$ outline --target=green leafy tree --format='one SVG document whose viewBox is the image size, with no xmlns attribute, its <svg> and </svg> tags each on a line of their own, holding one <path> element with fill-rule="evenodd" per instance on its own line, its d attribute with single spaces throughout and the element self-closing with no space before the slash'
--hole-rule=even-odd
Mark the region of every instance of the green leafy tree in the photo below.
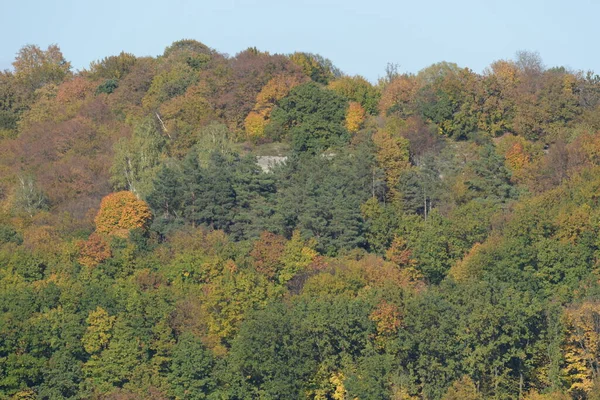
<svg viewBox="0 0 600 400">
<path fill-rule="evenodd" d="M 25 46 L 20 49 L 13 63 L 17 83 L 22 90 L 31 95 L 36 90 L 50 83 L 57 84 L 61 83 L 70 73 L 71 65 L 64 57 L 58 46 L 54 44 L 48 46 L 47 50 L 42 50 L 39 46 L 30 44 Z"/>
<path fill-rule="evenodd" d="M 172 394 L 179 399 L 206 399 L 215 388 L 215 380 L 211 377 L 215 362 L 212 356 L 199 339 L 188 333 L 184 333 L 179 338 L 178 342 L 173 349 L 173 357 L 168 378 Z"/>
<path fill-rule="evenodd" d="M 159 168 L 162 156 L 165 148 L 166 142 L 165 138 L 159 129 L 153 117 L 146 117 L 135 126 L 133 134 L 130 139 L 121 139 L 115 146 L 115 156 L 112 168 L 111 167 L 113 184 L 116 189 L 128 190 L 140 196 L 144 197 L 148 195 L 152 189 L 152 181 Z"/>
<path fill-rule="evenodd" d="M 275 137 L 290 137 L 295 152 L 308 152 L 313 153 L 325 150 L 332 146 L 339 145 L 348 140 L 349 136 L 344 126 L 347 104 L 342 97 L 332 91 L 325 89 L 314 83 L 308 83 L 293 88 L 288 96 L 279 101 L 278 105 L 271 114 L 271 121 L 267 128 L 267 135 Z"/>
</svg>

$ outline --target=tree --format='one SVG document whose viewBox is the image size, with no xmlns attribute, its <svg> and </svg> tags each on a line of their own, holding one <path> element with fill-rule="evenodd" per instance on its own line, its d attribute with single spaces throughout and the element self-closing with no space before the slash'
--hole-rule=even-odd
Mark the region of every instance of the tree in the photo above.
<svg viewBox="0 0 600 400">
<path fill-rule="evenodd" d="M 289 57 L 292 62 L 300 67 L 306 76 L 310 77 L 313 81 L 322 84 L 327 84 L 333 79 L 341 76 L 341 72 L 333 65 L 331 61 L 317 54 L 305 53 L 301 52 L 297 52 L 290 55 Z"/>
<path fill-rule="evenodd" d="M 364 121 L 365 117 L 365 111 L 359 103 L 355 102 L 351 102 L 348 107 L 346 115 L 345 126 L 348 131 L 352 133 L 356 133 L 361 127 Z"/>
<path fill-rule="evenodd" d="M 30 95 L 36 90 L 47 84 L 52 83 L 57 84 L 61 83 L 70 72 L 71 64 L 65 58 L 57 45 L 51 44 L 45 51 L 36 45 L 26 45 L 20 49 L 13 64 L 16 80 L 20 88 Z"/>
<path fill-rule="evenodd" d="M 188 400 L 206 399 L 211 392 L 215 387 L 215 382 L 212 377 L 212 372 L 214 365 L 214 361 L 210 353 L 198 338 L 189 333 L 185 333 L 180 336 L 178 341 L 173 350 L 173 357 L 168 378 L 172 393 L 176 398 Z"/>
<path fill-rule="evenodd" d="M 14 74 L 8 71 L 0 72 L 0 137 L 8 137 L 13 136 L 16 132 L 17 124 L 20 114 L 25 107 L 24 100 L 20 94 L 18 93 L 16 80 Z"/>
<path fill-rule="evenodd" d="M 377 88 L 372 85 L 364 78 L 360 76 L 350 77 L 344 76 L 329 83 L 328 88 L 345 97 L 350 101 L 359 103 L 364 110 L 370 115 L 375 115 L 377 112 L 377 107 L 381 94 Z"/>
<path fill-rule="evenodd" d="M 455 64 L 442 62 L 431 66 L 419 72 L 417 79 L 422 83 L 416 95 L 416 103 L 422 117 L 436 124 L 438 128 L 439 133 L 455 139 L 463 139 L 477 131 L 477 127 L 480 111 L 478 104 L 477 92 L 479 85 L 479 77 L 467 68 L 461 69 Z"/>
<path fill-rule="evenodd" d="M 154 212 L 155 217 L 153 223 L 155 228 L 160 232 L 168 231 L 168 226 L 172 225 L 176 226 L 179 222 L 183 221 L 183 197 L 185 190 L 183 184 L 184 178 L 181 171 L 175 166 L 168 167 L 164 164 L 157 174 L 153 182 L 153 190 L 147 197 L 148 203 Z"/>
<path fill-rule="evenodd" d="M 272 78 L 261 90 L 256 99 L 256 103 L 253 110 L 249 113 L 244 122 L 246 133 L 249 139 L 256 141 L 264 137 L 265 128 L 268 124 L 272 110 L 281 99 L 288 95 L 291 89 L 303 83 L 304 79 L 297 75 L 293 75 L 279 74 Z"/>
<path fill-rule="evenodd" d="M 348 134 L 343 125 L 345 118 L 347 105 L 342 97 L 329 90 L 320 87 L 314 83 L 307 83 L 294 88 L 287 97 L 282 99 L 272 113 L 271 122 L 267 128 L 268 131 L 277 136 L 288 136 L 291 140 L 295 151 L 314 153 L 325 150 L 332 146 L 344 143 L 348 138 Z"/>
<path fill-rule="evenodd" d="M 93 268 L 103 261 L 111 257 L 110 245 L 101 234 L 93 233 L 86 242 L 81 242 L 80 251 L 79 263 L 89 268 Z"/>
<path fill-rule="evenodd" d="M 131 230 L 136 229 L 146 229 L 152 218 L 152 214 L 146 202 L 137 198 L 132 192 L 126 191 L 111 193 L 102 199 L 99 210 L 95 218 L 96 230 L 99 234 L 112 235 L 119 237 L 128 237 Z"/>
<path fill-rule="evenodd" d="M 278 189 L 273 220 L 275 231 L 290 237 L 295 230 L 299 230 L 303 238 L 314 238 L 317 242 L 317 249 L 323 253 L 334 254 L 341 249 L 348 249 L 364 245 L 364 221 L 360 212 L 360 205 L 370 196 L 372 160 L 348 154 L 338 154 L 330 160 L 318 155 L 299 159 L 286 166 L 286 175 Z"/>
<path fill-rule="evenodd" d="M 96 310 L 90 312 L 86 321 L 88 325 L 86 332 L 82 338 L 82 344 L 87 353 L 91 355 L 98 355 L 103 350 L 107 348 L 112 336 L 113 328 L 116 318 L 115 316 L 110 316 L 107 311 L 101 307 L 97 307 Z"/>
<path fill-rule="evenodd" d="M 91 76 L 96 79 L 113 80 L 117 81 L 121 79 L 131 71 L 137 60 L 137 58 L 133 54 L 122 51 L 119 55 L 105 57 L 101 60 L 91 62 L 89 69 Z"/>
<path fill-rule="evenodd" d="M 379 129 L 373 136 L 373 141 L 377 149 L 376 158 L 380 167 L 384 172 L 386 176 L 387 187 L 391 189 L 390 197 L 397 198 L 398 194 L 395 190 L 399 182 L 400 177 L 410 166 L 409 141 L 394 131 L 393 125 L 391 125 L 383 129 Z"/>
<path fill-rule="evenodd" d="M 117 189 L 127 190 L 143 197 L 147 196 L 150 192 L 152 188 L 152 181 L 159 167 L 163 151 L 166 144 L 166 140 L 160 131 L 153 117 L 146 117 L 135 126 L 133 134 L 130 139 L 122 139 L 115 144 L 115 158 L 111 169 L 113 186 Z"/>
<path fill-rule="evenodd" d="M 144 108 L 150 112 L 154 112 L 159 108 L 160 104 L 185 93 L 188 88 L 196 84 L 199 80 L 199 76 L 191 67 L 186 64 L 180 63 L 176 63 L 172 65 L 167 64 L 164 70 L 157 73 L 152 80 L 152 82 L 142 101 Z"/>
<path fill-rule="evenodd" d="M 600 308 L 598 304 L 593 302 L 586 302 L 572 307 L 565 312 L 565 318 L 567 326 L 567 334 L 563 347 L 565 362 L 563 373 L 569 386 L 568 390 L 574 395 L 588 394 L 592 391 L 594 384 L 594 380 L 597 380 L 600 369 L 600 328 L 597 323 L 600 312 Z"/>
<path fill-rule="evenodd" d="M 401 75 L 393 78 L 383 89 L 381 97 L 378 106 L 380 113 L 385 116 L 395 116 L 401 118 L 406 118 L 414 114 L 416 109 L 415 100 L 415 96 L 419 87 L 419 84 L 414 75 Z"/>
<path fill-rule="evenodd" d="M 18 184 L 16 189 L 14 206 L 17 210 L 21 210 L 26 213 L 31 217 L 37 212 L 43 210 L 48 209 L 49 203 L 47 198 L 44 193 L 40 190 L 32 176 L 18 176 Z"/>
<path fill-rule="evenodd" d="M 223 119 L 232 130 L 237 131 L 244 128 L 244 119 L 254 108 L 257 101 L 257 97 L 265 86 L 277 76 L 295 76 L 300 77 L 301 73 L 296 65 L 283 55 L 272 55 L 266 52 L 262 52 L 255 48 L 250 48 L 239 53 L 234 57 L 228 60 L 225 67 L 227 74 L 219 84 L 213 104 L 216 104 L 217 115 Z"/>
<path fill-rule="evenodd" d="M 262 232 L 259 240 L 254 243 L 253 248 L 250 254 L 252 256 L 255 269 L 260 273 L 264 275 L 269 279 L 273 280 L 277 277 L 278 273 L 282 268 L 282 259 L 285 251 L 286 243 L 285 238 L 268 232 Z"/>
<path fill-rule="evenodd" d="M 112 333 L 112 337 L 105 348 L 98 354 L 90 358 L 83 366 L 84 381 L 82 384 L 82 392 L 89 397 L 92 393 L 105 394 L 112 392 L 118 388 L 122 388 L 128 383 L 134 380 L 136 372 L 142 367 L 147 359 L 147 352 L 141 347 L 140 332 L 136 332 L 126 320 L 125 322 L 123 315 L 115 320 Z"/>
<path fill-rule="evenodd" d="M 468 376 L 464 376 L 459 380 L 455 381 L 442 398 L 442 400 L 480 400 L 481 398 L 473 381 Z"/>
<path fill-rule="evenodd" d="M 474 193 L 475 197 L 485 198 L 498 202 L 504 202 L 517 197 L 517 191 L 512 186 L 510 182 L 511 175 L 509 170 L 504 166 L 504 160 L 494 149 L 490 144 L 482 148 L 479 154 L 479 159 L 472 162 L 470 166 L 475 175 L 467 181 L 468 188 Z"/>
<path fill-rule="evenodd" d="M 412 268 L 416 263 L 412 256 L 412 251 L 408 247 L 406 241 L 401 237 L 396 236 L 392 242 L 390 248 L 386 250 L 385 256 L 387 260 L 392 262 L 400 268 Z"/>
<path fill-rule="evenodd" d="M 175 227 L 185 221 L 192 225 L 202 225 L 216 229 L 222 229 L 237 239 L 253 237 L 257 237 L 267 224 L 266 217 L 272 214 L 270 198 L 275 190 L 272 176 L 263 173 L 252 156 L 241 158 L 231 150 L 223 138 L 215 138 L 217 143 L 212 143 L 211 135 L 207 134 L 206 139 L 207 146 L 195 146 L 181 163 L 165 167 L 159 173 L 155 181 L 155 190 L 147 197 L 157 216 L 156 225 L 164 233 L 169 230 L 168 225 Z M 213 126 L 211 131 L 218 134 L 221 126 Z"/>
</svg>

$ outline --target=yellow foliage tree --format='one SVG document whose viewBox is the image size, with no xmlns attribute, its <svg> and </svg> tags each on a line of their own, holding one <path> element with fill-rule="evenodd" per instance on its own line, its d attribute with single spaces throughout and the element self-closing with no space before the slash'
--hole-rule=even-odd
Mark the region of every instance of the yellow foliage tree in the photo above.
<svg viewBox="0 0 600 400">
<path fill-rule="evenodd" d="M 25 389 L 19 391 L 13 395 L 10 399 L 13 400 L 34 400 L 38 398 L 34 390 L 30 389 Z"/>
<path fill-rule="evenodd" d="M 518 183 L 522 183 L 531 176 L 532 169 L 536 167 L 536 163 L 543 155 L 540 144 L 532 142 L 521 136 L 509 135 L 505 135 L 497 140 L 496 145 L 497 152 L 505 158 L 505 164 L 512 174 L 511 180 Z"/>
<path fill-rule="evenodd" d="M 49 45 L 46 50 L 42 50 L 39 46 L 30 44 L 21 48 L 12 64 L 15 71 L 15 78 L 20 87 L 31 93 L 47 84 L 51 83 L 58 84 L 70 74 L 71 63 L 65 60 L 60 48 L 55 44 Z"/>
<path fill-rule="evenodd" d="M 268 123 L 268 120 L 264 114 L 261 114 L 255 111 L 251 111 L 244 121 L 245 130 L 248 139 L 255 141 L 263 137 L 264 137 L 264 130 Z"/>
<path fill-rule="evenodd" d="M 330 375 L 329 379 L 325 381 L 320 385 L 324 386 L 314 391 L 314 400 L 325 400 L 329 399 L 336 400 L 348 400 L 346 388 L 345 390 L 344 380 L 345 378 L 343 373 L 339 372 L 335 372 Z"/>
<path fill-rule="evenodd" d="M 594 387 L 594 381 L 597 376 L 600 365 L 600 327 L 597 322 L 600 318 L 600 302 L 585 302 L 578 306 L 567 309 L 564 317 L 568 332 L 563 347 L 565 366 L 562 371 L 569 386 L 569 392 L 578 396 L 589 394 Z"/>
<path fill-rule="evenodd" d="M 349 132 L 354 133 L 358 131 L 361 127 L 365 119 L 365 111 L 363 107 L 357 102 L 350 102 L 347 110 L 346 115 L 345 125 Z"/>
<path fill-rule="evenodd" d="M 397 133 L 393 133 L 391 129 L 379 129 L 373 136 L 373 141 L 377 148 L 376 158 L 380 166 L 384 171 L 392 199 L 397 195 L 395 188 L 403 171 L 407 170 L 410 166 L 409 155 L 409 141 Z"/>
<path fill-rule="evenodd" d="M 196 85 L 190 86 L 183 95 L 176 97 L 165 102 L 160 105 L 160 114 L 165 124 L 165 128 L 170 132 L 176 132 L 195 129 L 199 126 L 204 125 L 215 118 L 214 113 L 208 100 L 207 99 L 209 91 L 205 82 Z"/>
<path fill-rule="evenodd" d="M 594 230 L 594 220 L 597 220 L 598 215 L 588 204 L 584 204 L 576 208 L 568 207 L 562 210 L 558 215 L 556 219 L 556 223 L 559 227 L 556 233 L 556 237 L 562 241 L 573 244 L 586 233 L 592 233 Z"/>
<path fill-rule="evenodd" d="M 108 194 L 102 199 L 99 210 L 95 218 L 96 230 L 99 234 L 110 235 L 126 238 L 131 230 L 139 228 L 146 229 L 152 217 L 150 209 L 146 202 L 137 198 L 132 192 L 125 191 Z"/>
<path fill-rule="evenodd" d="M 455 381 L 444 395 L 441 400 L 479 400 L 483 397 L 479 394 L 475 385 L 471 378 L 467 376 L 463 376 L 460 380 Z"/>
<path fill-rule="evenodd" d="M 334 78 L 334 68 L 329 61 L 317 55 L 311 54 L 309 53 L 297 52 L 289 55 L 290 61 L 300 67 L 303 73 L 314 81 L 319 83 L 326 84 Z"/>
<path fill-rule="evenodd" d="M 291 239 L 286 243 L 282 259 L 281 260 L 283 267 L 279 274 L 279 281 L 282 283 L 289 281 L 294 275 L 300 271 L 306 270 L 313 262 L 317 258 L 318 254 L 314 249 L 316 244 L 314 240 L 305 241 L 302 239 L 299 231 L 294 231 Z"/>
<path fill-rule="evenodd" d="M 95 311 L 91 311 L 86 321 L 88 325 L 87 329 L 81 340 L 84 348 L 86 352 L 92 355 L 97 355 L 104 349 L 107 347 L 112 336 L 112 331 L 116 318 L 115 316 L 110 316 L 107 311 L 101 307 L 97 307 Z"/>
<path fill-rule="evenodd" d="M 451 267 L 448 275 L 458 282 L 465 282 L 478 279 L 482 272 L 479 259 L 482 252 L 485 248 L 479 243 L 475 243 L 468 253 L 464 257 L 464 258 Z"/>
<path fill-rule="evenodd" d="M 573 398 L 567 394 L 559 392 L 556 392 L 541 394 L 536 391 L 531 391 L 525 395 L 524 400 L 570 400 Z"/>
</svg>

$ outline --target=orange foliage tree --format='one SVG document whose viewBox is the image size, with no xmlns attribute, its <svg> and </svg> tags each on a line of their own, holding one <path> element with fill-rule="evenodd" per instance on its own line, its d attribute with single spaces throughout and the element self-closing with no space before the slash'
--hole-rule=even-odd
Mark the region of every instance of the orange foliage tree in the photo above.
<svg viewBox="0 0 600 400">
<path fill-rule="evenodd" d="M 109 243 L 101 235 L 94 233 L 90 235 L 87 241 L 80 243 L 80 255 L 78 259 L 79 263 L 90 268 L 94 267 L 103 261 L 111 257 L 111 252 Z"/>
<path fill-rule="evenodd" d="M 511 179 L 515 182 L 519 183 L 523 182 L 528 175 L 531 175 L 531 169 L 541 153 L 540 146 L 520 136 L 510 135 L 506 135 L 497 141 L 497 148 L 500 154 L 505 157 L 505 164 L 512 174 Z"/>
<path fill-rule="evenodd" d="M 383 90 L 379 104 L 380 112 L 384 115 L 396 115 L 402 118 L 405 118 L 413 114 L 413 101 L 419 87 L 417 81 L 414 76 L 407 75 L 403 75 L 396 78 L 387 85 Z"/>
<path fill-rule="evenodd" d="M 397 333 L 402 323 L 402 316 L 399 308 L 395 304 L 382 300 L 369 316 L 369 319 L 376 324 L 376 332 L 373 336 L 374 341 L 378 347 L 384 347 L 386 342 L 391 340 Z"/>
<path fill-rule="evenodd" d="M 152 217 L 150 209 L 146 202 L 137 198 L 132 192 L 125 191 L 112 193 L 103 198 L 101 202 L 100 209 L 95 217 L 96 231 L 101 234 L 118 236 L 119 237 L 128 237 L 129 231 L 137 228 L 146 229 Z"/>
<path fill-rule="evenodd" d="M 416 265 L 416 261 L 412 257 L 412 251 L 408 247 L 407 242 L 401 237 L 395 237 L 390 247 L 385 254 L 387 260 L 392 262 L 401 268 L 413 267 Z"/>
</svg>

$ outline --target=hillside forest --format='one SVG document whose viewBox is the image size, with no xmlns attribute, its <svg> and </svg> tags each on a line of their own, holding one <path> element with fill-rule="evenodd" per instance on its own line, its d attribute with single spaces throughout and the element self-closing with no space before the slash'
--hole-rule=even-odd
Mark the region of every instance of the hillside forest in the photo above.
<svg viewBox="0 0 600 400">
<path fill-rule="evenodd" d="M 496 60 L 480 74 L 449 62 L 438 62 L 413 75 L 390 63 L 378 83 L 342 73 L 329 59 L 313 53 L 270 54 L 251 47 L 231 57 L 192 39 L 174 42 L 158 57 L 138 57 L 125 52 L 100 59 L 76 72 L 57 46 L 25 45 L 15 56 L 12 69 L 0 72 L 0 399 L 224 400 L 263 399 L 366 400 L 600 399 L 600 75 L 545 65 L 536 52 L 520 51 L 511 60 Z M 265 167 L 257 163 L 266 157 L 273 161 Z"/>
</svg>

